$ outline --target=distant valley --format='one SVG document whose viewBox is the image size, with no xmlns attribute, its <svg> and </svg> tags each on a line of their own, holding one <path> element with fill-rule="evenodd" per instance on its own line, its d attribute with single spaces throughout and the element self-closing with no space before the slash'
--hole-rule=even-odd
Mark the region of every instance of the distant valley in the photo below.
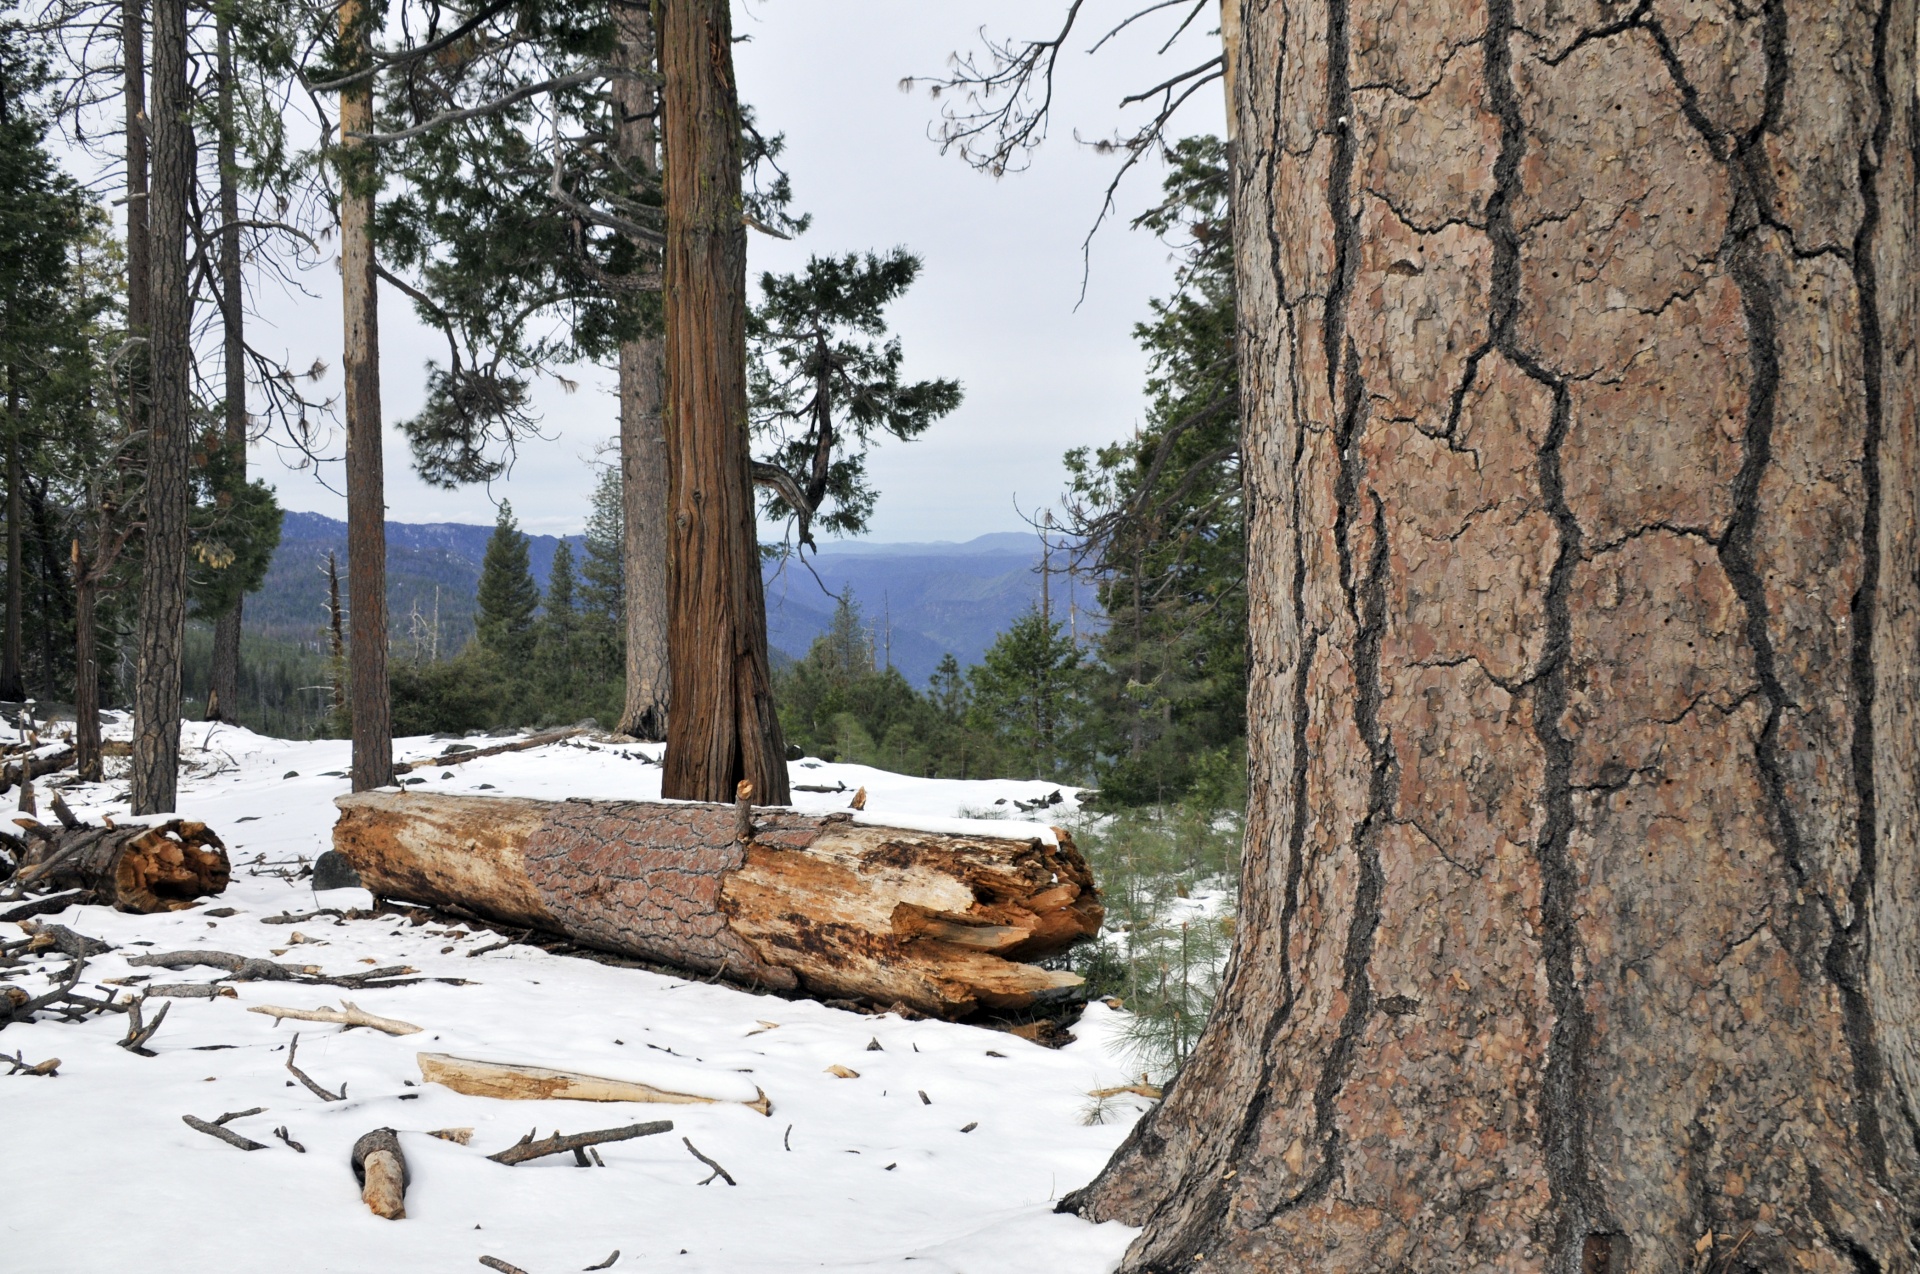
<svg viewBox="0 0 1920 1274">
<path fill-rule="evenodd" d="M 951 653 L 963 668 L 977 661 L 998 635 L 1041 596 L 1040 544 L 1030 533 L 998 533 L 961 543 L 828 542 L 804 564 L 771 563 L 766 574 L 769 638 L 777 658 L 801 658 L 830 622 L 838 593 L 849 588 L 873 634 L 877 662 L 891 661 L 914 684 L 923 686 L 943 656 Z M 480 566 L 492 527 L 453 523 L 387 525 L 389 606 L 395 651 L 448 658 L 470 640 Z M 311 513 L 288 513 L 282 541 L 261 590 L 246 601 L 245 626 L 257 635 L 314 647 L 320 643 L 326 621 L 326 563 L 329 550 L 338 555 L 343 603 L 346 595 L 346 524 Z M 1055 614 L 1087 625 L 1095 603 L 1090 589 L 1055 575 L 1052 581 Z M 544 591 L 560 537 L 529 535 L 533 575 Z M 571 536 L 576 561 L 584 553 L 583 537 Z"/>
</svg>

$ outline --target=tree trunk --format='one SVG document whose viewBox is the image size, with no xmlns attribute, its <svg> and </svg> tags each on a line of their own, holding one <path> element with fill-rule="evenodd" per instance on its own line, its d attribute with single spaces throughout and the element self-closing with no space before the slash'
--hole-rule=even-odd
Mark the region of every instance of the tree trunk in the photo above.
<svg viewBox="0 0 1920 1274">
<path fill-rule="evenodd" d="M 237 142 L 230 16 L 224 7 L 216 12 L 219 203 L 221 221 L 219 269 L 223 331 L 223 364 L 225 411 L 225 442 L 237 466 L 237 479 L 244 482 L 246 469 L 247 423 L 241 244 L 237 186 Z M 216 618 L 206 716 L 210 720 L 230 720 L 237 702 L 243 598 L 238 598 L 229 612 Z M 231 504 L 231 495 L 221 493 L 222 504 Z"/>
<path fill-rule="evenodd" d="M 732 69 L 730 11 L 726 0 L 665 0 L 660 54 L 665 86 L 665 150 L 674 158 L 666 173 L 667 245 L 665 256 L 667 431 L 672 519 L 668 565 L 670 678 L 673 698 L 662 792 L 669 798 L 730 802 L 738 781 L 752 782 L 755 802 L 779 805 L 788 801 L 785 747 L 771 698 L 763 591 L 748 456 L 745 362 L 745 229 L 742 222 L 739 107 Z"/>
<path fill-rule="evenodd" d="M 1920 1235 L 1920 846 L 1920 631 L 1915 498 L 1920 486 L 1920 363 L 1916 363 L 1914 4 L 1764 5 L 1736 21 L 1718 7 L 1616 6 L 1583 31 L 1570 5 L 1406 6 L 1387 0 L 1242 7 L 1235 181 L 1252 625 L 1251 797 L 1237 943 L 1214 1019 L 1168 1097 L 1070 1207 L 1146 1227 L 1122 1267 L 1135 1270 L 1914 1270 Z"/>
<path fill-rule="evenodd" d="M 189 450 L 192 424 L 189 399 L 191 301 L 187 279 L 187 201 L 194 168 L 194 144 L 190 131 L 185 0 L 156 0 L 153 11 L 152 185 L 150 203 L 150 381 L 144 526 L 130 798 L 134 814 L 166 813 L 175 807 L 180 730 L 181 678 L 185 621 Z"/>
<path fill-rule="evenodd" d="M 103 776 L 101 737 L 99 717 L 98 637 L 96 613 L 97 587 L 79 540 L 74 539 L 72 546 L 75 610 L 75 677 L 74 684 L 76 769 L 79 777 L 85 782 L 99 782 Z"/>
<path fill-rule="evenodd" d="M 953 836 L 858 824 L 849 815 L 809 816 L 782 809 L 755 810 L 749 840 L 738 837 L 736 807 L 376 793 L 341 797 L 333 844 L 376 895 L 464 908 L 499 922 L 560 933 L 588 945 L 744 983 L 849 997 L 955 1018 L 983 1009 L 1010 1011 L 1073 997 L 1081 978 L 1023 963 L 1056 954 L 1098 931 L 1103 911 L 1086 863 L 1063 831 L 1052 846 L 1037 838 Z"/>
<path fill-rule="evenodd" d="M 6 578 L 4 643 L 0 645 L 0 700 L 19 702 L 26 697 L 23 674 L 24 582 L 23 525 L 24 520 L 23 493 L 24 473 L 20 453 L 21 443 L 16 372 L 9 366 L 7 375 L 6 464 Z"/>
<path fill-rule="evenodd" d="M 669 696 L 668 623 L 669 465 L 662 410 L 663 342 L 658 334 L 650 334 L 622 343 L 619 353 L 620 443 L 624 536 L 622 570 L 626 628 L 625 701 L 618 729 L 631 736 L 657 742 L 666 737 Z M 659 171 L 656 119 L 659 96 L 651 83 L 634 77 L 613 82 L 619 113 L 619 156 L 631 169 L 654 177 Z M 620 66 L 646 74 L 657 70 L 650 6 L 629 1 L 615 4 L 616 56 Z"/>
<path fill-rule="evenodd" d="M 371 236 L 375 180 L 373 152 L 360 139 L 374 128 L 371 81 L 345 89 L 341 96 L 341 219 L 345 338 L 343 359 L 347 443 L 350 713 L 352 742 L 351 785 L 356 792 L 393 784 L 388 658 L 384 484 L 375 265 Z M 351 66 L 368 64 L 373 22 L 362 0 L 351 0 L 341 8 L 341 32 L 352 51 Z"/>
</svg>

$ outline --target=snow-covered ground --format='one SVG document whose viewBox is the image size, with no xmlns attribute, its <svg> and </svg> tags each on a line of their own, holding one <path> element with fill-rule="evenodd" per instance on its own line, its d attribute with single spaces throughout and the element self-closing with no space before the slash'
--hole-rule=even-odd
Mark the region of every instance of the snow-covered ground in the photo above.
<svg viewBox="0 0 1920 1274">
<path fill-rule="evenodd" d="M 1078 1041 L 1056 1052 L 983 1028 L 855 1013 L 513 946 L 469 957 L 498 936 L 382 918 L 264 925 L 267 917 L 367 899 L 356 890 L 325 895 L 248 865 L 314 857 L 329 846 L 334 797 L 346 792 L 347 743 L 278 741 L 220 724 L 187 726 L 180 814 L 205 821 L 227 840 L 236 876 L 224 895 L 188 912 L 140 917 L 89 906 L 47 918 L 116 946 L 89 961 L 80 992 L 145 973 L 159 982 L 214 981 L 217 970 L 131 968 L 126 955 L 199 946 L 266 958 L 281 950 L 337 976 L 402 963 L 428 976 L 471 979 L 343 994 L 367 1011 L 420 1024 L 417 1036 L 271 1020 L 248 1006 L 328 1007 L 342 994 L 330 988 L 240 981 L 236 998 L 175 1000 L 146 1058 L 119 1048 L 124 1016 L 15 1024 L 0 1032 L 0 1052 L 60 1061 L 57 1076 L 0 1075 L 0 1123 L 10 1172 L 0 1209 L 0 1271 L 255 1272 L 465 1271 L 487 1254 L 533 1274 L 581 1270 L 620 1250 L 616 1271 L 876 1270 L 1090 1272 L 1112 1270 L 1134 1231 L 1052 1213 L 1053 1202 L 1094 1176 L 1146 1102 L 1105 1102 L 1108 1122 L 1088 1126 L 1089 1092 L 1133 1079 L 1120 1037 L 1124 1016 L 1096 1002 L 1075 1027 Z M 465 1096 L 421 1081 L 417 1052 L 539 1063 L 726 1098 L 755 1085 L 773 1102 L 770 1119 L 744 1107 L 504 1101 Z M 425 790 L 543 796 L 657 797 L 657 748 L 581 743 L 424 770 Z M 1044 783 L 935 781 L 812 761 L 794 764 L 795 784 L 869 789 L 868 816 L 896 823 L 1007 811 L 1054 790 Z M 347 1159 L 355 1138 L 382 1125 L 397 1128 L 412 1174 L 405 1221 L 383 1221 L 362 1205 Z M 674 1132 L 600 1147 L 605 1168 L 580 1169 L 564 1154 L 508 1168 L 485 1159 L 527 1133 L 574 1132 L 668 1117 Z M 64 790 L 81 818 L 126 814 L 124 781 Z M 269 1149 L 244 1153 L 183 1124 L 257 1106 L 266 1110 L 229 1125 Z M 300 1069 L 348 1098 L 328 1104 L 294 1083 L 284 1063 L 296 1027 Z M 31 994 L 66 964 L 57 956 L 0 975 Z M 708 1184 L 683 1135 L 738 1180 Z M 802 809 L 845 808 L 847 792 L 796 794 Z M 414 738 L 398 745 L 401 757 L 437 754 L 442 743 Z M 475 1130 L 466 1147 L 425 1134 L 452 1126 Z M 18 926 L 0 923 L 0 942 L 22 936 Z M 304 1154 L 272 1135 L 283 1126 Z"/>
</svg>

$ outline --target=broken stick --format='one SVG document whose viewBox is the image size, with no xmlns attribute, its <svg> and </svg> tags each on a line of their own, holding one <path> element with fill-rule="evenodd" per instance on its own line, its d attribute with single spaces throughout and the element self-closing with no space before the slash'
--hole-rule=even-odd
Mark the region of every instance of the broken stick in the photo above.
<svg viewBox="0 0 1920 1274">
<path fill-rule="evenodd" d="M 351 1151 L 351 1163 L 356 1179 L 361 1184 L 363 1200 L 375 1214 L 387 1219 L 405 1219 L 404 1197 L 410 1174 L 395 1131 L 391 1128 L 380 1128 L 365 1134 L 356 1141 Z"/>
<path fill-rule="evenodd" d="M 245 1151 L 263 1150 L 268 1148 L 265 1144 L 256 1142 L 231 1131 L 220 1124 L 202 1120 L 190 1114 L 182 1116 L 184 1122 L 197 1131 L 207 1134 Z"/>
<path fill-rule="evenodd" d="M 410 1023 L 366 1013 L 351 1002 L 342 1000 L 342 1010 L 325 1009 L 303 1009 L 266 1005 L 249 1006 L 247 1011 L 272 1016 L 278 1021 L 290 1019 L 343 1025 L 347 1028 L 366 1027 L 392 1035 L 419 1033 L 423 1028 Z"/>
<path fill-rule="evenodd" d="M 728 1104 L 726 1099 L 663 1090 L 648 1084 L 522 1064 L 498 1063 L 423 1052 L 417 1058 L 423 1079 L 466 1095 L 515 1100 L 565 1099 L 569 1100 L 671 1104 Z M 770 1117 L 772 1104 L 756 1086 L 757 1099 L 738 1103 Z"/>
<path fill-rule="evenodd" d="M 565 1135 L 557 1131 L 550 1137 L 536 1141 L 533 1129 L 514 1145 L 503 1151 L 487 1156 L 490 1160 L 510 1166 L 549 1155 L 584 1149 L 589 1146 L 627 1140 L 671 1131 L 674 1125 L 671 1121 L 661 1120 L 596 1131 Z"/>
</svg>

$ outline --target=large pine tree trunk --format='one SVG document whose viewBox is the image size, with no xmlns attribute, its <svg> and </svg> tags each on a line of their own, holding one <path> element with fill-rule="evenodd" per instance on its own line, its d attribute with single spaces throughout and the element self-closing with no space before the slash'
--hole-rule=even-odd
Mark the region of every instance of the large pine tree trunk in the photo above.
<svg viewBox="0 0 1920 1274">
<path fill-rule="evenodd" d="M 667 436 L 670 475 L 669 650 L 673 694 L 662 793 L 669 798 L 730 802 L 739 781 L 751 782 L 755 803 L 785 804 L 789 797 L 783 741 L 771 698 L 764 604 L 748 453 L 745 365 L 745 229 L 742 223 L 739 106 L 732 68 L 730 12 L 727 0 L 664 0 L 661 38 L 667 178 L 666 318 Z"/>
<path fill-rule="evenodd" d="M 1407 5 L 1388 0 L 1242 6 L 1235 163 L 1252 612 L 1251 803 L 1239 940 L 1215 1018 L 1173 1090 L 1072 1207 L 1145 1226 L 1126 1268 L 1165 1270 L 1914 1270 L 1920 1235 L 1920 931 L 1917 424 L 1913 2 L 1757 5 L 1737 20 L 1710 5 Z"/>
<path fill-rule="evenodd" d="M 219 272 L 223 338 L 224 440 L 237 466 L 237 478 L 245 480 L 247 429 L 241 249 L 237 184 L 237 130 L 230 18 L 224 8 L 216 13 L 217 88 L 217 149 L 219 210 L 221 218 Z M 243 599 L 236 599 L 232 610 L 215 620 L 209 692 L 205 716 L 210 720 L 230 719 L 237 702 Z M 230 503 L 230 496 L 222 494 L 222 504 Z"/>
<path fill-rule="evenodd" d="M 663 339 L 655 334 L 622 343 L 619 354 L 620 442 L 624 533 L 622 574 L 625 615 L 625 699 L 619 730 L 634 737 L 657 741 L 665 738 L 669 696 L 667 559 L 669 530 L 668 454 L 663 419 Z M 633 170 L 651 175 L 659 172 L 656 118 L 659 96 L 650 80 L 624 77 L 613 84 L 620 115 L 618 142 L 621 157 Z M 650 75 L 657 67 L 650 7 L 632 0 L 614 6 L 619 66 Z"/>
<path fill-rule="evenodd" d="M 372 80 L 364 80 L 342 92 L 340 109 L 342 266 L 345 331 L 343 359 L 348 510 L 349 707 L 352 739 L 351 790 L 368 790 L 393 783 L 388 661 L 384 480 L 375 263 L 371 238 L 375 184 L 372 153 L 361 138 L 374 131 Z M 341 31 L 356 67 L 368 64 L 374 22 L 362 0 L 351 0 L 341 8 Z"/>
<path fill-rule="evenodd" d="M 150 240 L 150 385 L 143 543 L 130 799 L 135 815 L 174 810 L 179 753 L 182 662 L 185 630 L 189 492 L 191 299 L 187 276 L 187 202 L 195 164 L 189 100 L 185 0 L 154 0 L 153 19 L 152 177 L 148 229 Z"/>
</svg>

